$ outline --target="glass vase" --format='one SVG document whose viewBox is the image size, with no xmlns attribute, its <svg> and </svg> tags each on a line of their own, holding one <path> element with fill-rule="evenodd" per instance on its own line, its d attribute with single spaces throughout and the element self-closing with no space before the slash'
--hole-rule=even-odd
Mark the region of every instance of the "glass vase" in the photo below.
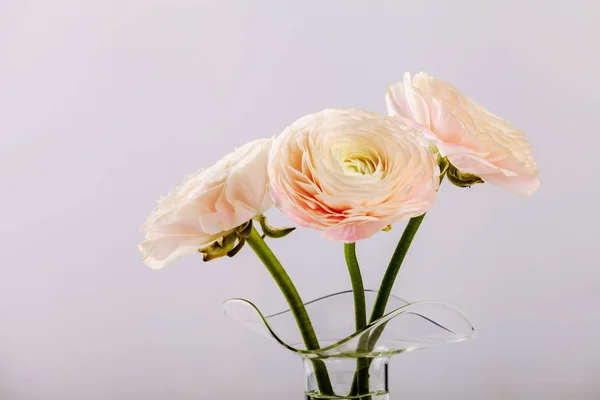
<svg viewBox="0 0 600 400">
<path fill-rule="evenodd" d="M 476 335 L 477 329 L 464 313 L 452 306 L 437 302 L 407 302 L 395 296 L 390 297 L 384 315 L 359 331 L 355 331 L 354 310 L 354 298 L 351 290 L 330 295 L 305 303 L 320 344 L 320 350 L 307 350 L 290 309 L 266 316 L 252 303 L 243 299 L 231 299 L 225 302 L 222 307 L 225 314 L 245 326 L 276 341 L 286 349 L 301 357 L 304 367 L 306 387 L 304 396 L 308 400 L 342 399 L 389 400 L 389 364 L 392 357 L 401 353 L 469 339 Z M 368 309 L 372 309 L 377 292 L 372 290 L 364 290 Z"/>
</svg>

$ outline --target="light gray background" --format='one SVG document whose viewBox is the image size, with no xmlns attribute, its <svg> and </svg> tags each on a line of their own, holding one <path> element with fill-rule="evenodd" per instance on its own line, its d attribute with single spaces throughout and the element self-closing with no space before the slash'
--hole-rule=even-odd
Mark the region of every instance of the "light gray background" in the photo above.
<svg viewBox="0 0 600 400">
<path fill-rule="evenodd" d="M 463 191 L 447 185 L 422 226 L 394 292 L 413 300 L 441 300 L 465 309 L 482 331 L 476 341 L 407 354 L 396 359 L 391 368 L 393 396 L 398 399 L 600 399 L 600 305 L 598 165 L 600 111 L 598 1 L 262 1 L 49 1 L 1 0 L 0 5 L 0 399 L 72 400 L 300 399 L 303 386 L 300 361 L 271 342 L 246 331 L 219 313 L 222 300 L 241 295 L 272 311 L 284 306 L 281 296 L 265 270 L 247 248 L 235 259 L 203 264 L 198 256 L 186 259 L 158 272 L 143 267 L 136 246 L 142 238 L 139 228 L 160 195 L 166 194 L 186 173 L 211 164 L 234 147 L 256 138 L 276 135 L 297 117 L 329 107 L 358 107 L 385 112 L 383 96 L 387 86 L 401 79 L 404 71 L 424 71 L 445 78 L 501 116 L 525 130 L 535 150 L 544 183 L 533 199 L 524 200 L 490 186 Z M 303 230 L 273 244 L 306 299 L 349 287 L 340 245 L 319 239 L 319 234 Z M 389 234 L 380 234 L 358 246 L 367 285 L 375 288 L 402 229 L 399 225 Z"/>
</svg>

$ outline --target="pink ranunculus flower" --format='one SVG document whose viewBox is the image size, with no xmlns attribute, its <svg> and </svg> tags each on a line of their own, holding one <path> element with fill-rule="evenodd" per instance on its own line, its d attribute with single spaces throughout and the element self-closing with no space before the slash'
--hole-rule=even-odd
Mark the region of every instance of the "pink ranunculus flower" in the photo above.
<svg viewBox="0 0 600 400">
<path fill-rule="evenodd" d="M 153 269 L 159 269 L 184 255 L 196 253 L 198 249 L 211 244 L 242 224 L 267 211 L 272 205 L 268 192 L 267 159 L 273 139 L 260 139 L 246 144 L 227 155 L 211 167 L 192 173 L 164 198 L 160 199 L 158 205 L 141 228 L 147 237 L 139 246 L 144 262 Z"/>
<path fill-rule="evenodd" d="M 296 121 L 275 139 L 269 155 L 268 171 L 272 194 L 276 205 L 283 213 L 299 225 L 323 231 L 324 238 L 345 242 L 353 242 L 370 237 L 390 224 L 425 213 L 434 204 L 439 183 L 439 168 L 426 140 L 415 130 L 390 117 L 359 109 L 328 109 L 318 113 L 305 116 Z"/>
<path fill-rule="evenodd" d="M 530 197 L 540 186 L 535 159 L 531 153 L 531 148 L 522 131 L 516 128 L 507 121 L 496 116 L 448 83 L 440 79 L 419 72 L 411 81 L 410 73 L 405 73 L 404 81 L 391 85 L 386 94 L 386 101 L 389 114 L 402 117 L 426 127 L 423 132 L 444 157 L 461 172 L 479 176 L 485 181 L 511 191 L 521 196 Z"/>
</svg>

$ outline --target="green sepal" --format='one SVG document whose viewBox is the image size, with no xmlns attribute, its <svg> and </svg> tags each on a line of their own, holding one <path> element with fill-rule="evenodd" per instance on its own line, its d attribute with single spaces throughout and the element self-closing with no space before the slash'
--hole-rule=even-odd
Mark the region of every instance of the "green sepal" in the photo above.
<svg viewBox="0 0 600 400">
<path fill-rule="evenodd" d="M 268 224 L 264 215 L 260 215 L 258 218 L 260 224 L 264 235 L 271 238 L 281 238 L 287 235 L 296 229 L 295 227 L 283 228 L 274 228 L 269 225 Z"/>
<path fill-rule="evenodd" d="M 449 160 L 445 157 L 442 157 L 438 152 L 437 157 L 437 161 L 439 166 L 440 172 L 440 177 L 443 177 L 447 172 L 451 164 L 450 164 Z"/>
<path fill-rule="evenodd" d="M 470 187 L 476 184 L 485 182 L 481 177 L 473 174 L 465 173 L 460 172 L 457 168 L 450 164 L 449 164 L 446 175 L 449 181 L 456 186 L 461 187 Z"/>
<path fill-rule="evenodd" d="M 239 226 L 236 230 L 239 236 L 243 238 L 248 238 L 252 230 L 253 225 L 253 221 L 249 219 L 249 221 Z"/>
<path fill-rule="evenodd" d="M 243 236 L 239 236 L 237 245 L 227 253 L 227 256 L 230 257 L 230 258 L 235 256 L 243 247 L 246 241 L 244 237 Z"/>
<path fill-rule="evenodd" d="M 207 262 L 228 255 L 228 253 L 234 249 L 237 238 L 237 234 L 233 232 L 226 235 L 219 239 L 209 246 L 202 249 L 198 249 L 199 252 L 203 254 L 203 261 Z"/>
</svg>

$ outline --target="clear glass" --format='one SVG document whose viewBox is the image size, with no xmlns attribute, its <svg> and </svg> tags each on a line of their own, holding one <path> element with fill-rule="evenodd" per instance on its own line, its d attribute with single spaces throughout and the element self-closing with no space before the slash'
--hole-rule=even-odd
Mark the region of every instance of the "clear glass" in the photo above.
<svg viewBox="0 0 600 400">
<path fill-rule="evenodd" d="M 307 400 L 342 399 L 385 400 L 389 400 L 388 377 L 388 372 L 389 358 L 385 357 L 369 358 L 364 358 L 363 361 L 368 363 L 368 391 L 362 394 L 357 390 L 353 390 L 353 386 L 357 369 L 358 358 L 343 358 L 332 357 L 321 360 L 325 366 L 329 376 L 333 390 L 333 393 L 324 394 L 319 388 L 315 372 L 315 360 L 306 358 L 303 359 L 306 381 L 305 395 Z"/>
<path fill-rule="evenodd" d="M 222 307 L 225 314 L 245 326 L 276 341 L 285 348 L 301 357 L 304 365 L 307 399 L 345 399 L 388 400 L 388 366 L 391 357 L 397 354 L 444 344 L 463 341 L 475 337 L 477 329 L 463 312 L 452 306 L 437 302 L 407 302 L 395 296 L 390 297 L 384 315 L 360 331 L 355 331 L 353 291 L 343 291 L 314 300 L 305 304 L 321 346 L 319 350 L 306 350 L 294 318 L 289 309 L 266 317 L 253 303 L 243 299 L 231 299 L 225 302 Z M 331 386 L 319 385 L 316 370 L 326 370 Z M 368 310 L 372 309 L 377 293 L 372 290 L 364 290 Z"/>
</svg>

